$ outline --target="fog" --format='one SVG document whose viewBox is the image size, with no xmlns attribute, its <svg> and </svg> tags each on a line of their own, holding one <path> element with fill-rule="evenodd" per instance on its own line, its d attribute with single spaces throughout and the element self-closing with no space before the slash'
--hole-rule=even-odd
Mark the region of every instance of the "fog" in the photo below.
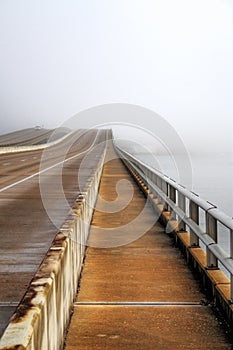
<svg viewBox="0 0 233 350">
<path fill-rule="evenodd" d="M 91 107 L 105 104 L 116 103 L 135 105 L 144 107 L 163 117 L 177 132 L 189 150 L 198 152 L 209 151 L 227 152 L 231 150 L 232 126 L 232 65 L 233 59 L 232 36 L 232 0 L 226 0 L 66 0 L 0 0 L 0 122 L 0 134 L 14 130 L 39 125 L 49 128 L 53 128 L 63 124 L 72 116 Z M 136 138 L 146 143 L 146 138 L 142 138 L 125 128 L 121 129 L 123 137 Z M 117 122 L 117 116 L 108 115 L 109 123 Z M 126 113 L 120 120 L 127 124 L 128 118 Z"/>
</svg>

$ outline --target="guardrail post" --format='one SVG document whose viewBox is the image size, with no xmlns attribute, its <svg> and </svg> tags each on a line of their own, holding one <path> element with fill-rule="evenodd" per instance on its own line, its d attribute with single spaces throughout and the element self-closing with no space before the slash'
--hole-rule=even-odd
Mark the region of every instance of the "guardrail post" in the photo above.
<svg viewBox="0 0 233 350">
<path fill-rule="evenodd" d="M 157 180 L 157 175 L 154 173 L 152 173 L 152 175 L 151 179 L 153 183 L 156 183 L 157 182 L 156 178 Z"/>
<path fill-rule="evenodd" d="M 170 196 L 169 196 L 171 200 L 175 203 L 176 203 L 176 189 L 172 186 L 170 184 L 169 188 L 170 192 Z"/>
<path fill-rule="evenodd" d="M 160 188 L 158 189 L 162 189 L 162 179 L 159 177 L 157 177 L 156 181 L 156 185 Z"/>
<path fill-rule="evenodd" d="M 190 199 L 189 208 L 190 217 L 195 223 L 199 224 L 199 209 L 198 205 L 191 200 Z M 190 227 L 190 245 L 193 246 L 199 246 L 199 239 L 193 230 Z"/>
<path fill-rule="evenodd" d="M 178 193 L 178 205 L 180 209 L 184 212 L 185 215 L 186 212 L 186 200 L 184 195 L 179 192 Z M 186 225 L 182 219 L 183 218 L 179 218 L 178 226 L 179 230 L 184 231 L 186 230 Z"/>
<path fill-rule="evenodd" d="M 156 185 L 160 188 L 159 189 L 163 190 L 163 179 L 159 177 L 157 177 L 157 181 Z M 162 204 L 164 207 L 165 203 L 164 201 L 158 194 L 158 199 L 159 203 L 157 204 Z"/>
<path fill-rule="evenodd" d="M 161 181 L 161 189 L 163 192 L 164 193 L 167 195 L 168 195 L 168 186 L 167 182 L 163 179 Z M 164 201 L 163 200 L 164 210 L 168 210 L 168 206 L 166 202 Z"/>
<path fill-rule="evenodd" d="M 230 230 L 230 257 L 233 258 L 233 230 Z M 231 274 L 230 279 L 231 283 L 230 288 L 230 300 L 232 304 L 233 302 L 233 274 Z"/>
<path fill-rule="evenodd" d="M 208 212 L 206 212 L 206 232 L 217 244 L 217 220 Z M 207 245 L 207 268 L 218 268 L 218 261 L 216 257 L 210 251 Z"/>
<path fill-rule="evenodd" d="M 230 256 L 233 260 L 233 230 L 230 230 Z"/>
<path fill-rule="evenodd" d="M 171 185 L 169 185 L 169 198 L 174 202 L 172 203 L 176 204 L 176 189 Z M 171 220 L 176 220 L 176 215 L 172 210 L 170 207 L 171 216 L 170 217 Z"/>
<path fill-rule="evenodd" d="M 231 273 L 230 280 L 230 301 L 233 305 L 233 276 Z"/>
</svg>

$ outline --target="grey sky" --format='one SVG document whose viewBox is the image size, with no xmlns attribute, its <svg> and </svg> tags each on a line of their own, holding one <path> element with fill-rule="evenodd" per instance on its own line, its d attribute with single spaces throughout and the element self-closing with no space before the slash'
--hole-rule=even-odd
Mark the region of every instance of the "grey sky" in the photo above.
<svg viewBox="0 0 233 350">
<path fill-rule="evenodd" d="M 232 0 L 226 0 L 36 0 L 0 0 L 0 108 L 1 132 L 42 124 L 46 127 L 55 127 L 61 124 L 69 117 L 84 109 L 97 105 L 116 102 L 135 104 L 149 108 L 164 117 L 177 131 L 188 146 L 197 142 L 208 147 L 220 145 L 230 148 L 232 131 L 232 65 L 233 59 L 232 36 Z"/>
</svg>

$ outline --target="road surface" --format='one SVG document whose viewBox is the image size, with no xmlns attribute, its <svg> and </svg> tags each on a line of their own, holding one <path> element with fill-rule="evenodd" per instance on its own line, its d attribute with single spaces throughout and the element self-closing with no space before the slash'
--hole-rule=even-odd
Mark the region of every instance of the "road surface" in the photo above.
<svg viewBox="0 0 233 350">
<path fill-rule="evenodd" d="M 77 175 L 85 155 L 93 146 L 105 141 L 108 135 L 108 131 L 88 130 L 79 130 L 63 141 L 45 151 L 41 150 L 0 155 L 0 335 L 7 324 L 10 317 L 24 294 L 29 283 L 40 264 L 60 226 L 66 217 L 80 190 L 80 183 L 84 183 L 91 174 L 97 163 L 101 152 L 101 146 L 95 150 L 90 162 L 83 167 L 79 181 Z M 43 195 L 47 205 L 45 210 L 40 191 L 40 182 L 42 185 Z M 64 205 L 63 191 L 67 203 Z M 59 182 L 63 187 L 59 189 Z M 50 218 L 47 213 L 46 208 L 49 212 Z"/>
</svg>

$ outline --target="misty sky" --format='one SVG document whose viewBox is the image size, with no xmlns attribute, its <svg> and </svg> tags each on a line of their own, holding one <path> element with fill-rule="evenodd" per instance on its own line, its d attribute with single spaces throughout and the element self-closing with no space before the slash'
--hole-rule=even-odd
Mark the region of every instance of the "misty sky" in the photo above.
<svg viewBox="0 0 233 350">
<path fill-rule="evenodd" d="M 146 107 L 159 114 L 174 127 L 188 146 L 200 144 L 210 148 L 224 146 L 228 151 L 231 147 L 232 123 L 232 65 L 233 59 L 232 36 L 232 0 L 41 0 L 0 0 L 0 133 L 37 125 L 48 127 L 55 127 L 61 124 L 68 118 L 82 110 L 98 105 L 110 103 L 128 103 Z"/>
</svg>

